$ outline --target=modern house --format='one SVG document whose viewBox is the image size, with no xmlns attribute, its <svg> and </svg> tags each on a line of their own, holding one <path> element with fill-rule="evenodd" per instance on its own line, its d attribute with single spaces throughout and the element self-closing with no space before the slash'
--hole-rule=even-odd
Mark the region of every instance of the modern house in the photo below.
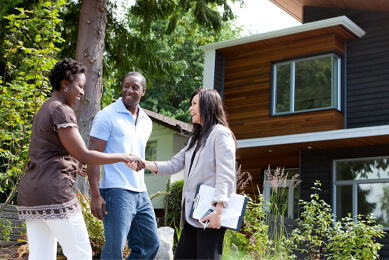
<svg viewBox="0 0 389 260">
<path fill-rule="evenodd" d="M 311 188 L 316 180 L 321 181 L 321 197 L 331 205 L 336 216 L 340 219 L 350 213 L 354 215 L 372 213 L 385 228 L 389 231 L 389 0 L 269 0 L 303 23 L 298 26 L 202 46 L 205 53 L 204 87 L 218 90 L 224 99 L 230 125 L 237 139 L 238 144 L 237 159 L 242 168 L 254 177 L 254 181 L 261 189 L 268 187 L 264 176 L 267 168 L 284 167 L 286 172 L 298 173 L 301 181 L 299 190 L 289 189 L 288 216 L 295 217 L 299 213 L 295 206 L 298 199 L 310 200 Z M 381 240 L 384 245 L 380 252 L 382 258 L 389 258 L 389 237 Z"/>
<path fill-rule="evenodd" d="M 162 161 L 169 160 L 184 147 L 186 146 L 189 132 L 191 131 L 192 127 L 191 125 L 151 111 L 143 109 L 153 122 L 153 130 L 146 147 L 146 152 L 145 156 L 147 160 L 154 161 Z M 183 171 L 171 176 L 158 177 L 149 171 L 145 171 L 145 181 L 149 195 L 152 195 L 158 192 L 166 191 L 167 184 L 184 178 Z M 164 216 L 165 203 L 164 202 L 164 196 L 158 196 L 151 201 L 156 212 L 157 216 Z"/>
</svg>

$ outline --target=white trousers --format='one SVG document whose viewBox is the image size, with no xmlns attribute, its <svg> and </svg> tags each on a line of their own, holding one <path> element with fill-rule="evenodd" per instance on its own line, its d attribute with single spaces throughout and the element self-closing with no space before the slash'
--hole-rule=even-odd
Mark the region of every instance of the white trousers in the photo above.
<svg viewBox="0 0 389 260">
<path fill-rule="evenodd" d="M 92 260 L 92 251 L 87 230 L 86 225 L 81 212 L 68 218 L 64 219 L 42 220 L 30 219 L 32 220 L 26 220 L 27 234 L 29 250 L 29 260 L 55 260 L 57 253 L 57 240 L 60 244 L 64 254 L 68 260 Z"/>
</svg>

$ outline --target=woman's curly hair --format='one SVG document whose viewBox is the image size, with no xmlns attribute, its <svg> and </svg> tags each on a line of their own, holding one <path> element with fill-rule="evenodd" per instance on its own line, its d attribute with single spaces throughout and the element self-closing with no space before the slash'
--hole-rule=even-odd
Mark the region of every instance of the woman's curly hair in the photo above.
<svg viewBox="0 0 389 260">
<path fill-rule="evenodd" d="M 81 63 L 74 60 L 70 58 L 64 58 L 64 59 L 56 63 L 54 67 L 50 72 L 50 73 L 48 77 L 52 86 L 52 91 L 56 90 L 60 91 L 60 82 L 64 79 L 66 79 L 72 82 L 77 74 L 84 73 L 86 72 L 86 67 Z"/>
</svg>

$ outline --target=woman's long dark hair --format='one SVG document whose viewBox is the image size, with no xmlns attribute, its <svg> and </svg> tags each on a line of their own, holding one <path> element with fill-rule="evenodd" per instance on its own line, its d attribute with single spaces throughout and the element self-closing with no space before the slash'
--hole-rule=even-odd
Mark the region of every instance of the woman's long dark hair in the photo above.
<svg viewBox="0 0 389 260">
<path fill-rule="evenodd" d="M 192 104 L 192 101 L 195 95 L 199 94 L 199 104 L 200 118 L 202 125 L 194 123 L 193 130 L 190 136 L 190 142 L 187 150 L 189 150 L 196 145 L 196 151 L 202 146 L 204 145 L 209 135 L 214 127 L 218 124 L 222 125 L 229 128 L 226 113 L 224 109 L 222 100 L 218 92 L 215 90 L 201 88 L 193 92 L 190 99 L 190 104 Z"/>
</svg>

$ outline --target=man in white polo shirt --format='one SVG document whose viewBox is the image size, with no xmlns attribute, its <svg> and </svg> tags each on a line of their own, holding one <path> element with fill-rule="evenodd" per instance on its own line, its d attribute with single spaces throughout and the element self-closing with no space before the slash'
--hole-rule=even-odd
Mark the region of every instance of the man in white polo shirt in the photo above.
<svg viewBox="0 0 389 260">
<path fill-rule="evenodd" d="M 123 259 L 123 251 L 127 240 L 131 251 L 129 259 L 154 259 L 159 247 L 159 241 L 155 214 L 144 181 L 144 170 L 134 171 L 129 168 L 123 162 L 104 166 L 103 176 L 99 188 L 100 165 L 88 166 L 88 173 L 91 190 L 91 209 L 94 216 L 103 220 L 104 224 L 106 242 L 102 250 L 101 259 Z M 137 72 L 130 72 L 124 78 L 122 89 L 122 97 L 96 114 L 90 135 L 90 142 L 89 149 L 111 153 L 130 153 L 141 157 L 136 161 L 139 169 L 143 169 L 143 162 L 140 158 L 145 159 L 145 147 L 152 130 L 152 121 L 140 107 L 139 102 L 146 90 L 146 80 L 142 74 Z"/>
</svg>

